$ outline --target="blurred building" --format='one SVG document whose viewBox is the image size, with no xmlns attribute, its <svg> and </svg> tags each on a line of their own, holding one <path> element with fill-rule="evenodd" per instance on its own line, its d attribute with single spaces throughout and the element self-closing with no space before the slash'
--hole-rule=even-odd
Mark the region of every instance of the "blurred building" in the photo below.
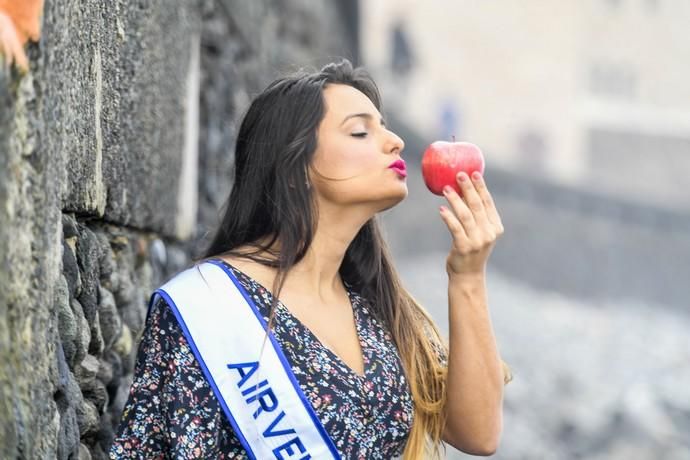
<svg viewBox="0 0 690 460">
<path fill-rule="evenodd" d="M 363 59 L 383 88 L 387 109 L 431 139 L 448 138 L 453 131 L 458 139 L 474 142 L 484 149 L 488 164 L 594 190 L 636 201 L 681 210 L 690 210 L 690 193 L 685 189 L 690 166 L 690 61 L 687 54 L 690 49 L 690 2 L 683 0 L 506 0 L 499 2 L 468 0 L 445 1 L 381 0 L 361 3 L 361 50 Z"/>
</svg>

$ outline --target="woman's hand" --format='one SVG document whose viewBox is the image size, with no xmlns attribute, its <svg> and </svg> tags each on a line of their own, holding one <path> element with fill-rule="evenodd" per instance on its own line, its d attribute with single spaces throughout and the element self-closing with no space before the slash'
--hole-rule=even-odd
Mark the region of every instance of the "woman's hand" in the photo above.
<svg viewBox="0 0 690 460">
<path fill-rule="evenodd" d="M 484 275 L 488 258 L 498 237 L 504 233 L 504 228 L 491 196 L 481 174 L 474 172 L 472 179 L 465 172 L 459 172 L 456 178 L 463 194 L 462 199 L 452 187 L 445 186 L 444 195 L 448 201 L 450 208 L 441 205 L 440 213 L 453 238 L 452 247 L 448 257 L 446 267 L 449 275 Z"/>
</svg>

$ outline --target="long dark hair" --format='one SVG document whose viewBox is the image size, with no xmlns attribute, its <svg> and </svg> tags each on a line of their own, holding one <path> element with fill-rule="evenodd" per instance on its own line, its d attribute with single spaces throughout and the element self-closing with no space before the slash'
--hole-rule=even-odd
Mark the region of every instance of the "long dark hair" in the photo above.
<svg viewBox="0 0 690 460">
<path fill-rule="evenodd" d="M 318 212 L 309 183 L 308 171 L 317 146 L 317 130 L 325 112 L 323 89 L 330 84 L 350 85 L 363 93 L 381 110 L 380 93 L 372 78 L 361 68 L 354 68 L 348 60 L 327 65 L 317 72 L 297 74 L 276 80 L 253 100 L 241 124 L 236 142 L 234 185 L 224 211 L 221 223 L 203 258 L 227 255 L 243 257 L 277 269 L 273 289 L 274 308 L 288 271 L 306 255 L 313 238 Z M 339 271 L 342 279 L 354 287 L 371 305 L 373 312 L 389 330 L 399 351 L 410 384 L 415 407 L 415 419 L 405 453 L 405 458 L 421 458 L 428 438 L 438 447 L 445 422 L 443 416 L 446 370 L 440 362 L 438 352 L 444 348 L 435 325 L 426 312 L 403 287 L 394 267 L 375 216 L 363 225 L 348 248 Z"/>
</svg>

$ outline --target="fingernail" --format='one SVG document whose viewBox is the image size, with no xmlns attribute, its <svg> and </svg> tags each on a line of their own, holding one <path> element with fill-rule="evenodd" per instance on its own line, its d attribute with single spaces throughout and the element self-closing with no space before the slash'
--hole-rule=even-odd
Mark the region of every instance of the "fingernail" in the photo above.
<svg viewBox="0 0 690 460">
<path fill-rule="evenodd" d="M 477 171 L 476 170 L 473 174 L 474 181 L 475 180 L 480 180 L 481 178 L 481 174 Z"/>
<path fill-rule="evenodd" d="M 466 181 L 467 177 L 465 174 L 466 173 L 459 173 L 458 176 L 459 180 L 462 182 Z"/>
<path fill-rule="evenodd" d="M 439 208 L 441 213 L 442 213 L 446 211 L 446 207 L 444 206 L 440 206 Z"/>
<path fill-rule="evenodd" d="M 443 187 L 443 193 L 445 194 L 449 194 L 451 191 L 452 190 L 450 186 L 447 185 Z"/>
</svg>

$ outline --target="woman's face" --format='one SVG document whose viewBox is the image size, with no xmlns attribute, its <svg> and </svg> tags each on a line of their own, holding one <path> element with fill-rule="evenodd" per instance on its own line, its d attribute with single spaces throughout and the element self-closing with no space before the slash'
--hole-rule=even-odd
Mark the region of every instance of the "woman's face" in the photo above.
<svg viewBox="0 0 690 460">
<path fill-rule="evenodd" d="M 391 164 L 400 159 L 405 144 L 397 135 L 387 129 L 381 115 L 372 102 L 365 94 L 350 86 L 339 84 L 332 84 L 325 87 L 323 94 L 325 105 L 325 115 L 319 126 L 317 134 L 317 145 L 310 171 L 310 180 L 319 198 L 328 203 L 345 206 L 350 205 L 367 204 L 372 205 L 374 213 L 392 207 L 407 196 L 407 187 L 405 179 L 400 172 L 390 168 Z"/>
</svg>

